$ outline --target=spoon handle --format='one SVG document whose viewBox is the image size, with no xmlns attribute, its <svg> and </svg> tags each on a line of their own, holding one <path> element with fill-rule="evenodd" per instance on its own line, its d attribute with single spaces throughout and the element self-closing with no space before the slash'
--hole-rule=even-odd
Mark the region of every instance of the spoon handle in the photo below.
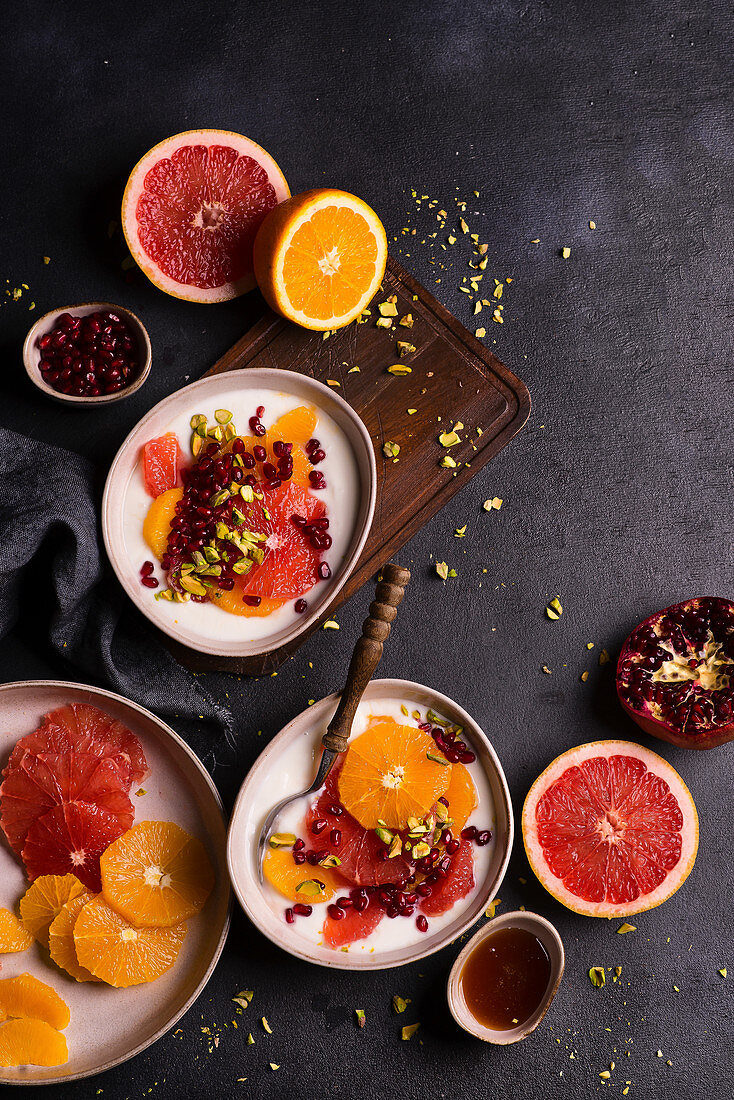
<svg viewBox="0 0 734 1100">
<path fill-rule="evenodd" d="M 384 643 L 388 638 L 406 587 L 410 579 L 410 571 L 392 563 L 387 563 L 382 572 L 382 580 L 378 583 L 374 600 L 370 605 L 368 618 L 363 623 L 362 634 L 355 647 L 349 667 L 346 684 L 336 711 L 322 739 L 323 748 L 335 753 L 343 753 L 346 749 L 349 735 L 357 707 L 367 686 L 375 672 L 382 655 Z"/>
</svg>

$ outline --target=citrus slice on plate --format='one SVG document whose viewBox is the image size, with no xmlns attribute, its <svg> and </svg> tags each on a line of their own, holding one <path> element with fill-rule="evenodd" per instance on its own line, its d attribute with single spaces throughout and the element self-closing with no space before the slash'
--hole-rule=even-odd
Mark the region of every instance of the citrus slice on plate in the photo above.
<svg viewBox="0 0 734 1100">
<path fill-rule="evenodd" d="M 342 919 L 336 920 L 327 915 L 322 930 L 325 943 L 335 949 L 347 946 L 370 935 L 381 921 L 385 912 L 376 899 L 371 897 L 366 908 L 360 911 L 350 907 Z"/>
<path fill-rule="evenodd" d="M 157 498 L 163 493 L 176 488 L 179 478 L 182 456 L 177 435 L 173 432 L 168 432 L 162 436 L 148 441 L 142 449 L 143 476 L 146 490 L 152 497 Z"/>
<path fill-rule="evenodd" d="M 440 879 L 433 885 L 431 895 L 420 900 L 420 909 L 426 915 L 435 916 L 448 911 L 459 900 L 467 896 L 475 884 L 473 869 L 473 855 L 471 842 L 462 841 L 460 849 L 453 855 L 448 875 Z"/>
<path fill-rule="evenodd" d="M 126 829 L 119 817 L 91 803 L 76 801 L 56 806 L 37 820 L 29 830 L 23 850 L 23 859 L 28 876 L 32 880 L 41 875 L 56 875 L 73 874 L 90 890 L 97 892 L 101 889 L 99 862 L 100 855 Z"/>
<path fill-rule="evenodd" d="M 73 931 L 79 912 L 95 895 L 86 891 L 75 896 L 66 903 L 52 922 L 49 929 L 49 950 L 52 960 L 80 983 L 98 980 L 88 970 L 79 964 L 74 943 Z"/>
<path fill-rule="evenodd" d="M 136 165 L 128 180 L 122 203 L 122 226 L 130 252 L 146 276 L 160 289 L 174 296 L 196 302 L 216 302 L 235 297 L 255 287 L 252 253 L 254 237 L 266 213 L 290 195 L 287 183 L 274 159 L 250 138 L 228 131 L 208 129 L 189 131 L 172 136 L 151 149 Z"/>
<path fill-rule="evenodd" d="M 342 882 L 329 868 L 305 864 L 297 865 L 294 861 L 291 851 L 282 849 L 277 850 L 269 849 L 263 859 L 263 873 L 268 882 L 283 896 L 292 901 L 311 904 L 329 901 Z M 309 884 L 305 890 L 297 890 L 304 882 Z"/>
<path fill-rule="evenodd" d="M 460 763 L 453 763 L 452 768 L 450 782 L 445 794 L 449 804 L 449 815 L 452 821 L 452 830 L 455 835 L 459 834 L 466 824 L 469 817 L 477 806 L 477 792 L 472 778 L 466 766 Z"/>
<path fill-rule="evenodd" d="M 377 291 L 384 276 L 387 256 L 387 242 L 384 228 L 374 210 L 356 196 L 336 189 L 318 188 L 293 196 L 268 214 L 258 232 L 254 247 L 254 269 L 259 287 L 271 308 L 303 327 L 323 331 L 345 326 L 360 315 Z"/>
<path fill-rule="evenodd" d="M 11 910 L 4 908 L 0 908 L 0 953 L 13 953 L 25 951 L 34 941 L 34 937 L 24 926 Z"/>
<path fill-rule="evenodd" d="M 24 973 L 15 977 L 0 980 L 0 1009 L 6 1017 L 18 1017 L 42 1020 L 54 1028 L 64 1028 L 69 1024 L 70 1016 L 68 1007 L 55 990 L 29 973 Z"/>
<path fill-rule="evenodd" d="M 48 1067 L 62 1065 L 68 1061 L 68 1050 L 65 1036 L 47 1023 L 38 1019 L 11 1019 L 0 1025 L 0 1067 L 12 1067 L 31 1065 Z"/>
<path fill-rule="evenodd" d="M 200 912 L 214 886 L 214 872 L 203 844 L 173 822 L 161 821 L 144 821 L 135 826 L 108 847 L 101 858 L 102 888 L 105 901 L 125 918 L 139 927 L 169 927 L 176 925 Z"/>
<path fill-rule="evenodd" d="M 556 758 L 532 785 L 523 809 L 522 826 L 525 847 L 531 867 L 545 888 L 569 909 L 591 916 L 620 917 L 635 914 L 663 903 L 682 885 L 693 867 L 698 847 L 698 817 L 694 801 L 679 774 L 660 756 L 632 742 L 602 741 L 581 745 Z"/>
<path fill-rule="evenodd" d="M 238 585 L 244 594 L 282 600 L 297 598 L 312 588 L 318 579 L 317 570 L 321 552 L 315 549 L 301 528 L 294 524 L 293 516 L 300 516 L 310 523 L 324 515 L 325 508 L 322 502 L 307 490 L 288 482 L 273 490 L 266 490 L 263 498 L 241 506 L 245 528 L 268 536 L 262 546 L 264 553 L 263 564 L 253 566 L 249 573 L 243 575 Z"/>
<path fill-rule="evenodd" d="M 186 934 L 185 923 L 169 928 L 135 927 L 98 897 L 87 903 L 81 910 L 74 925 L 73 935 L 78 962 L 97 978 L 115 987 L 123 988 L 152 981 L 158 978 L 174 964 Z"/>
<path fill-rule="evenodd" d="M 20 900 L 19 907 L 22 926 L 41 943 L 48 948 L 48 937 L 50 925 L 67 902 L 85 892 L 83 884 L 72 873 L 63 875 L 41 875 L 34 881 Z"/>
<path fill-rule="evenodd" d="M 438 798 L 446 793 L 451 778 L 452 766 L 443 758 L 430 734 L 413 726 L 401 725 L 388 716 L 371 726 L 349 744 L 339 776 L 338 786 L 341 803 L 365 829 L 376 829 L 381 822 L 389 828 L 405 829 L 409 817 L 424 818 Z"/>
</svg>

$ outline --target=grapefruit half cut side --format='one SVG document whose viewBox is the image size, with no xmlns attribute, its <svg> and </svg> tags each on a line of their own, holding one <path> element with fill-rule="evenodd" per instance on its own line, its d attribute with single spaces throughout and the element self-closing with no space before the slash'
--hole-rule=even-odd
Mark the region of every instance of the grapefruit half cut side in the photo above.
<svg viewBox="0 0 734 1100">
<path fill-rule="evenodd" d="M 159 143 L 140 160 L 129 177 L 122 202 L 122 226 L 130 252 L 142 271 L 158 288 L 178 298 L 205 304 L 235 298 L 256 286 L 253 269 L 253 242 L 258 229 L 267 213 L 291 194 L 277 162 L 261 147 L 243 135 L 215 129 L 183 131 Z"/>
<path fill-rule="evenodd" d="M 569 909 L 590 916 L 623 917 L 656 907 L 669 898 L 689 876 L 697 854 L 699 829 L 696 807 L 683 779 L 663 758 L 643 747 L 626 741 L 602 741 L 581 745 L 557 757 L 534 782 L 525 802 L 522 817 L 523 840 L 531 868 L 548 891 Z"/>
</svg>

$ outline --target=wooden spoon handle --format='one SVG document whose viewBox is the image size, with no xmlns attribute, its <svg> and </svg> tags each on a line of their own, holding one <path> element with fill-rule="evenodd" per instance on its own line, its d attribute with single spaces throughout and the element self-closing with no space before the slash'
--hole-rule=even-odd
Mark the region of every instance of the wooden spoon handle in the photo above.
<svg viewBox="0 0 734 1100">
<path fill-rule="evenodd" d="M 361 636 L 356 645 L 351 660 L 345 686 L 335 713 L 322 739 L 323 747 L 335 753 L 345 752 L 355 712 L 365 690 L 376 670 L 382 655 L 384 643 L 388 638 L 406 587 L 410 579 L 410 571 L 390 562 L 382 571 L 382 579 L 377 585 L 375 599 L 370 605 L 368 618 L 364 622 Z"/>
</svg>

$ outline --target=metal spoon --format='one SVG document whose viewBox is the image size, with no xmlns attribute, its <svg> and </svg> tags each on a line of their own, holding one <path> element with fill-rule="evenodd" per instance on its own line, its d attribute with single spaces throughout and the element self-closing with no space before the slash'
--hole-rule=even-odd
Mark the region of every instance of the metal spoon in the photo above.
<svg viewBox="0 0 734 1100">
<path fill-rule="evenodd" d="M 390 562 L 382 571 L 382 579 L 377 585 L 375 599 L 370 606 L 368 618 L 363 623 L 362 634 L 355 647 L 350 664 L 345 687 L 336 710 L 322 738 L 323 751 L 315 779 L 305 791 L 281 800 L 268 814 L 261 831 L 258 843 L 258 866 L 260 882 L 263 883 L 263 861 L 267 842 L 276 820 L 285 807 L 292 802 L 320 789 L 337 759 L 346 749 L 357 707 L 381 659 L 384 643 L 388 638 L 406 587 L 410 579 L 410 571 Z"/>
</svg>

